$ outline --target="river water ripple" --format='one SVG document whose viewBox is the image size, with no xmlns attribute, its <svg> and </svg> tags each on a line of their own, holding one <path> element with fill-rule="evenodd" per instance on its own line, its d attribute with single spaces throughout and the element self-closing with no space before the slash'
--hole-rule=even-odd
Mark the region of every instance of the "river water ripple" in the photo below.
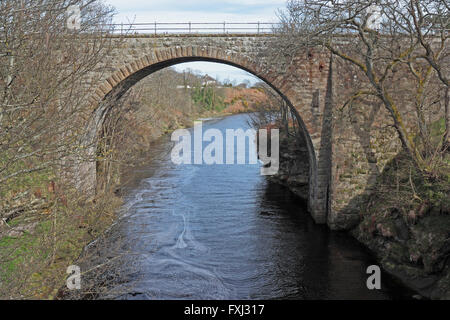
<svg viewBox="0 0 450 320">
<path fill-rule="evenodd" d="M 366 286 L 366 267 L 375 262 L 361 245 L 348 235 L 329 231 L 327 227 L 315 225 L 302 203 L 285 188 L 269 183 L 260 174 L 259 165 L 174 165 L 170 159 L 171 142 L 163 139 L 153 147 L 154 153 L 161 155 L 143 167 L 135 169 L 128 177 L 125 200 L 120 219 L 105 236 L 89 246 L 81 262 L 83 270 L 91 270 L 85 283 L 94 298 L 121 299 L 391 299 L 408 297 L 403 289 L 383 273 L 382 290 L 368 290 Z M 237 115 L 203 123 L 204 130 L 211 128 L 224 129 L 248 128 L 247 115 Z"/>
</svg>

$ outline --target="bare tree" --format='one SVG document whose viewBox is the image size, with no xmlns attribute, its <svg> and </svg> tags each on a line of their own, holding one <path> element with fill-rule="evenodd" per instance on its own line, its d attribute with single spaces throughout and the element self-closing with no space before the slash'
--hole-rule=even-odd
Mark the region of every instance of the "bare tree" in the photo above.
<svg viewBox="0 0 450 320">
<path fill-rule="evenodd" d="M 76 151 L 74 144 L 79 130 L 72 125 L 80 120 L 83 113 L 82 107 L 87 105 L 85 99 L 91 87 L 85 83 L 87 74 L 102 60 L 102 51 L 107 45 L 107 39 L 103 36 L 108 30 L 104 29 L 111 16 L 111 10 L 100 5 L 99 1 L 70 0 L 66 1 L 41 0 L 39 1 L 3 1 L 0 5 L 0 33 L 3 40 L 0 44 L 0 71 L 4 80 L 0 84 L 0 98 L 1 104 L 0 115 L 0 181 L 4 187 L 6 182 L 32 172 L 43 170 L 57 164 L 55 160 Z M 75 31 L 67 30 L 66 25 L 67 16 L 66 11 L 69 5 L 80 5 L 86 18 L 83 22 L 81 30 Z M 87 30 L 91 36 L 85 35 Z"/>
<path fill-rule="evenodd" d="M 442 150 L 439 145 L 431 149 L 430 129 L 425 115 L 436 102 L 432 86 L 438 78 L 445 87 L 444 92 L 448 89 L 448 31 L 449 25 L 448 2 L 444 0 L 359 0 L 355 1 L 303 0 L 289 0 L 287 6 L 287 10 L 280 13 L 281 25 L 279 32 L 282 36 L 279 41 L 284 50 L 278 50 L 278 55 L 285 55 L 284 59 L 294 56 L 298 50 L 314 46 L 322 46 L 347 63 L 355 67 L 365 78 L 365 82 L 351 95 L 346 104 L 350 103 L 365 96 L 375 97 L 381 101 L 390 115 L 404 150 L 409 154 L 418 168 L 425 172 L 431 172 L 430 158 L 434 158 L 435 150 Z M 414 96 L 414 102 L 397 94 L 403 81 L 398 78 L 399 71 L 408 79 L 410 86 L 409 95 Z M 411 104 L 414 105 L 416 116 L 415 123 L 405 121 Z M 441 147 L 444 137 L 440 141 Z M 447 129 L 449 125 L 447 116 Z M 414 139 L 418 136 L 421 140 Z"/>
<path fill-rule="evenodd" d="M 84 207 L 80 214 L 80 204 L 86 203 L 86 199 L 71 188 L 70 181 L 63 179 L 71 164 L 69 160 L 84 155 L 78 140 L 83 132 L 85 120 L 90 113 L 86 99 L 99 80 L 91 76 L 91 70 L 99 66 L 104 54 L 109 48 L 109 26 L 113 11 L 98 0 L 5 0 L 0 3 L 0 238 L 10 240 L 1 242 L 0 253 L 0 297 L 28 297 L 33 295 L 30 284 L 38 284 L 50 292 L 65 275 L 58 261 L 67 261 L 74 258 L 77 253 L 70 242 L 76 239 L 81 243 L 87 239 L 88 232 L 78 232 L 89 222 L 89 234 L 94 236 L 102 224 L 97 222 L 104 211 L 94 205 Z M 82 14 L 81 29 L 73 30 L 67 28 L 67 9 L 73 5 L 79 6 Z M 29 233 L 33 228 L 39 230 L 33 238 Z M 12 226 L 12 219 L 20 219 L 20 223 Z M 73 249 L 67 251 L 67 244 Z M 54 274 L 48 271 L 53 268 Z"/>
</svg>

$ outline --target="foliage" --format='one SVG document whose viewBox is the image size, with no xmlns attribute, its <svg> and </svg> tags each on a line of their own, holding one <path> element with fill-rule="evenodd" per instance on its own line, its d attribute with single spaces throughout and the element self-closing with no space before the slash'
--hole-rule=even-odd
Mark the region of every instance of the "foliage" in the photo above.
<svg viewBox="0 0 450 320">
<path fill-rule="evenodd" d="M 110 48 L 108 35 L 111 30 L 107 26 L 111 21 L 113 10 L 98 0 L 5 0 L 0 2 L 0 122 L 0 294 L 1 298 L 51 298 L 65 276 L 65 269 L 76 257 L 87 240 L 96 233 L 92 229 L 73 227 L 79 225 L 78 217 L 101 217 L 103 209 L 95 206 L 81 208 L 80 203 L 89 203 L 85 195 L 75 192 L 70 184 L 73 173 L 70 169 L 79 161 L 87 161 L 85 149 L 80 143 L 84 129 L 73 124 L 83 122 L 89 112 L 86 98 L 100 80 L 90 76 L 91 70 L 97 68 Z M 67 25 L 67 9 L 72 5 L 80 6 L 83 17 L 80 30 L 68 30 Z"/>
<path fill-rule="evenodd" d="M 221 94 L 215 87 L 206 85 L 198 85 L 193 88 L 192 93 L 192 98 L 195 104 L 208 111 L 222 111 L 227 106 L 224 102 L 224 98 Z"/>
</svg>

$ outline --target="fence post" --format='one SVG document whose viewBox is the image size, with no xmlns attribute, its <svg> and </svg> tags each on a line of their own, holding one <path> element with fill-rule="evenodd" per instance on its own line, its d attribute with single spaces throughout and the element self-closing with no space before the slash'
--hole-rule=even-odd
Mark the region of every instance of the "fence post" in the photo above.
<svg viewBox="0 0 450 320">
<path fill-rule="evenodd" d="M 226 33 L 226 22 L 224 22 L 223 25 L 223 33 Z"/>
<path fill-rule="evenodd" d="M 191 22 L 189 22 L 189 33 L 191 33 Z"/>
<path fill-rule="evenodd" d="M 257 34 L 261 33 L 260 32 L 260 23 L 258 20 L 257 27 Z"/>
<path fill-rule="evenodd" d="M 154 25 L 154 31 L 156 37 L 157 34 L 157 24 L 155 20 Z"/>
</svg>

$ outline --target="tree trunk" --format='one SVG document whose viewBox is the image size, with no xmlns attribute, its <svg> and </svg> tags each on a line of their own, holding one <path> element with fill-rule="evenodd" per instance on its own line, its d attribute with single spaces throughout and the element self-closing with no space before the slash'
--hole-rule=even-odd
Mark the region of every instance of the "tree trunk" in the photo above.
<svg viewBox="0 0 450 320">
<path fill-rule="evenodd" d="M 450 144 L 450 115 L 449 96 L 449 88 L 447 85 L 446 89 L 445 98 L 445 127 L 444 146 L 449 146 Z"/>
</svg>

